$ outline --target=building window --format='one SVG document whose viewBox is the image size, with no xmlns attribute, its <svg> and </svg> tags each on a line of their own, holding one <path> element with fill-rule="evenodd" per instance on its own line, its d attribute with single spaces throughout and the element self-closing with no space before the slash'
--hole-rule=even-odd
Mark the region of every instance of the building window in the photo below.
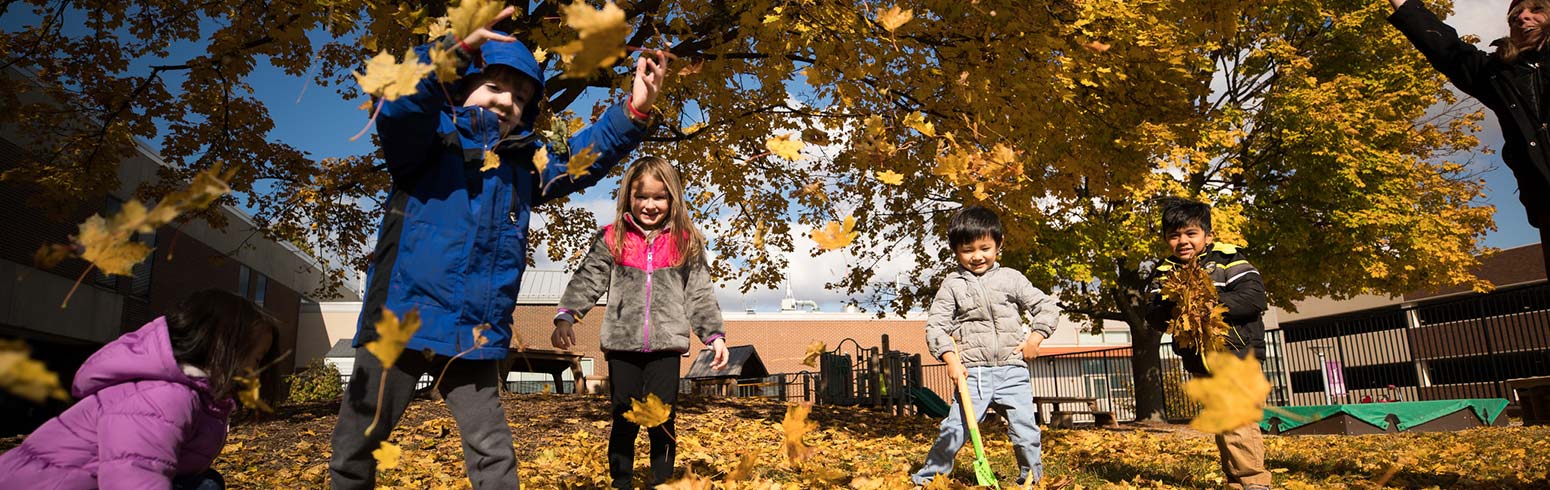
<svg viewBox="0 0 1550 490">
<path fill-rule="evenodd" d="M 239 274 L 237 292 L 238 295 L 246 298 L 250 298 L 250 289 L 251 269 L 247 266 L 239 263 Z"/>
<path fill-rule="evenodd" d="M 267 290 L 267 277 L 261 274 L 256 274 L 256 279 L 252 299 L 257 305 L 261 307 L 265 306 L 265 301 Z"/>
</svg>

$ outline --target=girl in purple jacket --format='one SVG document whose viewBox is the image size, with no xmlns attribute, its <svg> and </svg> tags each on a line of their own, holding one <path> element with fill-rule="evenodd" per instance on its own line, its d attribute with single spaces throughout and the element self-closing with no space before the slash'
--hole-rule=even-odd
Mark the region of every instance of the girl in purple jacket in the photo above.
<svg viewBox="0 0 1550 490">
<path fill-rule="evenodd" d="M 224 445 L 237 387 L 233 377 L 266 364 L 277 355 L 274 346 L 277 332 L 276 321 L 246 299 L 226 291 L 206 290 L 193 293 L 170 315 L 153 320 L 136 331 L 114 340 L 88 358 L 75 375 L 71 393 L 80 401 L 30 434 L 21 445 L 0 456 L 0 488 L 55 489 L 129 488 L 222 489 L 221 478 L 209 467 Z"/>
</svg>

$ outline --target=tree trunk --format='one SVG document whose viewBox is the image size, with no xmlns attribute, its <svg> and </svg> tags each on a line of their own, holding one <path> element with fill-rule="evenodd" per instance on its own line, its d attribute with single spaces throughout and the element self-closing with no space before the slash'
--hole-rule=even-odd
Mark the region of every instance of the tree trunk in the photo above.
<svg viewBox="0 0 1550 490">
<path fill-rule="evenodd" d="M 1145 293 L 1148 280 L 1123 260 L 1117 260 L 1116 264 L 1118 280 L 1115 288 L 1109 291 L 1116 306 L 1130 330 L 1132 350 L 1132 370 L 1134 385 L 1135 416 L 1137 421 L 1147 420 L 1161 421 L 1165 406 L 1163 372 L 1160 354 L 1160 344 L 1163 333 L 1152 329 L 1145 323 L 1150 307 L 1150 300 Z"/>
<path fill-rule="evenodd" d="M 1144 322 L 1130 323 L 1132 350 L 1132 365 L 1134 380 L 1135 412 L 1137 421 L 1146 420 L 1161 421 L 1165 404 L 1162 365 L 1160 354 L 1160 345 L 1162 333 L 1147 327 Z"/>
</svg>

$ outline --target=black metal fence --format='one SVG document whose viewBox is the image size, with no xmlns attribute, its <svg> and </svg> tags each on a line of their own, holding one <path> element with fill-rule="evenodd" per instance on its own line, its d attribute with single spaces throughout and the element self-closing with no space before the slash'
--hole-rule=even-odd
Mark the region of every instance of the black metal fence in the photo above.
<svg viewBox="0 0 1550 490">
<path fill-rule="evenodd" d="M 679 394 L 685 395 L 757 397 L 783 401 L 814 401 L 817 397 L 819 386 L 817 373 L 804 371 L 796 373 L 779 373 L 761 377 L 737 379 L 699 380 L 691 379 L 680 379 Z"/>
<path fill-rule="evenodd" d="M 1298 405 L 1379 401 L 1384 399 L 1427 400 L 1470 398 L 1502 398 L 1516 400 L 1504 383 L 1509 379 L 1550 375 L 1550 285 L 1540 284 L 1447 300 L 1283 323 L 1293 404 Z"/>
</svg>

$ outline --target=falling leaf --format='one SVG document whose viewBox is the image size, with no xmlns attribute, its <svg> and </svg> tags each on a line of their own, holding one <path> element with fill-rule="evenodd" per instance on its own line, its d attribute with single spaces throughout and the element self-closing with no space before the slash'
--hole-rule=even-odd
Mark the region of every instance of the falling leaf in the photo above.
<svg viewBox="0 0 1550 490">
<path fill-rule="evenodd" d="M 398 63 L 393 56 L 384 51 L 368 60 L 364 74 L 358 72 L 353 73 L 364 92 L 391 101 L 400 97 L 414 94 L 417 90 L 417 83 L 435 69 L 432 65 L 420 63 L 413 51 L 408 50 L 402 63 Z"/>
<path fill-rule="evenodd" d="M 69 401 L 69 395 L 61 385 L 57 374 L 51 371 L 41 362 L 30 357 L 30 350 L 25 342 L 18 340 L 12 341 L 0 341 L 0 388 L 12 394 L 39 404 L 50 398 L 65 401 Z"/>
<path fill-rule="evenodd" d="M 37 268 L 44 269 L 52 268 L 75 252 L 72 246 L 61 244 L 47 244 L 42 246 L 35 252 L 34 259 L 34 264 Z"/>
<path fill-rule="evenodd" d="M 400 447 L 384 440 L 378 449 L 372 451 L 372 455 L 378 464 L 378 469 L 392 469 L 398 467 L 402 452 Z"/>
<path fill-rule="evenodd" d="M 535 171 L 542 174 L 544 168 L 548 165 L 550 158 L 545 148 L 540 148 L 534 153 L 531 161 Z"/>
<path fill-rule="evenodd" d="M 488 344 L 490 340 L 485 335 L 491 328 L 491 324 L 485 323 L 471 329 L 474 340 L 475 348 L 481 348 Z"/>
<path fill-rule="evenodd" d="M 238 386 L 237 396 L 238 400 L 242 405 L 252 409 L 268 413 L 272 413 L 273 409 L 267 402 L 263 400 L 260 394 L 260 381 L 255 373 L 249 371 L 246 376 L 233 376 L 232 379 Z"/>
<path fill-rule="evenodd" d="M 803 359 L 802 364 L 814 368 L 818 367 L 819 360 L 822 354 L 827 351 L 826 343 L 820 341 L 813 341 L 808 345 Z"/>
<path fill-rule="evenodd" d="M 368 98 L 362 102 L 357 108 L 359 110 L 363 110 L 363 111 L 371 109 L 374 103 L 372 99 Z"/>
<path fill-rule="evenodd" d="M 548 54 L 547 50 L 543 48 L 539 48 L 532 52 L 535 60 L 540 63 L 544 62 L 547 58 Z"/>
<path fill-rule="evenodd" d="M 775 155 L 788 160 L 793 161 L 799 160 L 804 157 L 799 153 L 806 145 L 798 138 L 794 138 L 795 133 L 789 133 L 784 135 L 771 138 L 767 140 L 765 145 L 768 150 Z"/>
<path fill-rule="evenodd" d="M 806 420 L 812 408 L 812 403 L 790 404 L 782 422 L 783 438 L 782 447 L 789 461 L 794 464 L 799 464 L 811 455 L 812 449 L 802 442 L 802 438 L 809 432 L 817 428 L 817 423 Z"/>
<path fill-rule="evenodd" d="M 915 130 L 928 137 L 935 137 L 936 133 L 933 124 L 925 120 L 924 112 L 914 112 L 906 116 L 903 122 L 904 125 Z"/>
<path fill-rule="evenodd" d="M 426 32 L 429 38 L 433 40 L 440 39 L 451 32 L 452 23 L 450 17 L 445 16 L 436 18 L 430 20 L 426 27 Z"/>
<path fill-rule="evenodd" d="M 383 307 L 382 316 L 376 323 L 375 328 L 378 335 L 377 339 L 367 343 L 366 348 L 379 359 L 384 368 L 392 367 L 399 356 L 404 350 L 407 344 L 421 325 L 418 308 L 410 310 L 403 318 L 402 322 L 390 309 Z"/>
<path fill-rule="evenodd" d="M 81 255 L 106 274 L 131 275 L 133 266 L 149 255 L 151 248 L 143 244 L 129 241 L 138 233 L 148 233 L 176 218 L 180 214 L 207 207 L 217 199 L 231 190 L 226 181 L 233 177 L 237 169 L 233 167 L 222 173 L 222 164 L 218 163 L 196 174 L 188 187 L 168 194 L 153 208 L 148 210 L 138 201 L 126 201 L 117 214 L 110 218 L 94 215 L 78 226 L 77 241 L 84 249 Z"/>
<path fill-rule="evenodd" d="M 901 174 L 888 170 L 881 172 L 874 173 L 875 178 L 881 182 L 888 185 L 898 185 L 902 184 L 904 176 Z"/>
<path fill-rule="evenodd" d="M 467 38 L 473 32 L 490 24 L 504 8 L 504 2 L 493 0 L 461 0 L 457 6 L 449 8 L 447 12 L 451 31 L 456 39 L 460 41 Z"/>
<path fill-rule="evenodd" d="M 565 77 L 580 77 L 588 75 L 597 69 L 609 66 L 624 55 L 625 39 L 630 29 L 625 20 L 625 13 L 611 0 L 600 9 L 593 9 L 587 2 L 577 1 L 562 7 L 566 24 L 578 32 L 579 39 L 553 49 L 567 59 Z"/>
<path fill-rule="evenodd" d="M 654 394 L 648 394 L 645 400 L 631 399 L 632 408 L 623 415 L 626 419 L 642 427 L 647 428 L 655 427 L 667 421 L 671 413 L 672 408 L 666 404 Z"/>
<path fill-rule="evenodd" d="M 1261 407 L 1271 388 L 1256 358 L 1241 359 L 1229 352 L 1211 352 L 1206 354 L 1205 363 L 1211 367 L 1212 373 L 1209 377 L 1199 377 L 1189 380 L 1183 388 L 1189 398 L 1201 403 L 1204 407 L 1190 424 L 1193 428 L 1206 432 L 1224 434 L 1260 420 L 1264 414 Z"/>
<path fill-rule="evenodd" d="M 596 161 L 600 155 L 589 145 L 579 152 L 572 154 L 567 162 L 567 172 L 572 179 L 579 178 L 586 175 L 590 172 L 590 168 Z"/>
<path fill-rule="evenodd" d="M 832 250 L 847 247 L 860 233 L 853 231 L 855 220 L 853 216 L 847 216 L 842 223 L 838 221 L 831 221 L 824 228 L 812 230 L 811 237 L 822 250 Z"/>
<path fill-rule="evenodd" d="M 753 470 L 758 458 L 758 452 L 754 450 L 747 450 L 742 453 L 740 457 L 739 463 L 735 469 L 729 473 L 725 480 L 729 481 L 741 481 L 749 479 L 752 475 Z"/>
<path fill-rule="evenodd" d="M 714 488 L 712 480 L 695 473 L 691 464 L 686 469 L 683 475 L 679 478 L 655 487 L 656 490 L 711 490 Z"/>
<path fill-rule="evenodd" d="M 880 8 L 877 13 L 877 21 L 883 28 L 891 33 L 895 31 L 904 24 L 913 19 L 912 9 L 901 9 L 896 5 L 885 9 Z"/>
<path fill-rule="evenodd" d="M 483 163 L 480 169 L 481 172 L 497 169 L 501 163 L 499 156 L 492 150 L 485 150 L 483 153 Z"/>
<path fill-rule="evenodd" d="M 458 57 L 449 49 L 445 49 L 437 47 L 432 47 L 429 52 L 431 61 L 437 81 L 445 83 L 457 80 L 461 76 L 458 72 Z"/>
<path fill-rule="evenodd" d="M 1097 52 L 1104 52 L 1110 49 L 1111 45 L 1094 40 L 1088 43 L 1084 44 L 1084 47 L 1090 50 Z"/>
</svg>

